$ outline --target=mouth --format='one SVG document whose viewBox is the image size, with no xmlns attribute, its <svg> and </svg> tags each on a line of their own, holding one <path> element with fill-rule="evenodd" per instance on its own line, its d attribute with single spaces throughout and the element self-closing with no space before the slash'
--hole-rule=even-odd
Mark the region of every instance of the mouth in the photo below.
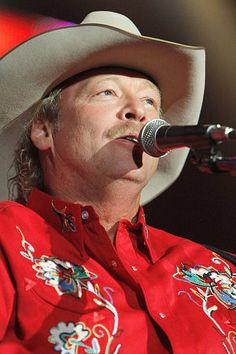
<svg viewBox="0 0 236 354">
<path fill-rule="evenodd" d="M 139 144 L 139 142 L 137 136 L 133 135 L 128 135 L 126 136 L 122 136 L 117 138 L 120 139 L 124 140 L 129 141 L 135 144 Z"/>
</svg>

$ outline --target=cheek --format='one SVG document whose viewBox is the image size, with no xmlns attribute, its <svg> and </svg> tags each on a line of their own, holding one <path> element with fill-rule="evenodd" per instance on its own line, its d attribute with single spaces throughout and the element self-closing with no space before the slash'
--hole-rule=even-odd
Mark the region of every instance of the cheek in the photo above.
<svg viewBox="0 0 236 354">
<path fill-rule="evenodd" d="M 59 133 L 58 131 L 57 143 L 60 144 L 60 142 L 71 151 L 78 152 L 82 150 L 84 155 L 88 156 L 94 153 L 106 144 L 106 134 L 108 130 L 114 123 L 114 112 L 110 109 L 109 105 L 104 106 L 85 104 L 79 104 L 68 107 L 64 106 L 60 113 L 61 127 Z"/>
</svg>

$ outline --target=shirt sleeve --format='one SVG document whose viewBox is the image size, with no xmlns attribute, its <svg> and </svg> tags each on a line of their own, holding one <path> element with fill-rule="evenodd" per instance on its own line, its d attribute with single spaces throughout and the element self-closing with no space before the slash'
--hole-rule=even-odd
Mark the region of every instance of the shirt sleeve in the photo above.
<svg viewBox="0 0 236 354">
<path fill-rule="evenodd" d="M 30 352 L 22 345 L 15 332 L 15 289 L 11 277 L 11 273 L 2 249 L 0 248 L 0 304 L 0 353 L 23 354 L 30 354 Z"/>
</svg>

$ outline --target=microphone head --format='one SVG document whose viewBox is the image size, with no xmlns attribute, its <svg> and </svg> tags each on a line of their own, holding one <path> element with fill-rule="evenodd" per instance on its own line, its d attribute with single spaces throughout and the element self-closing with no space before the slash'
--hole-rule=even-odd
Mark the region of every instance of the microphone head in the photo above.
<svg viewBox="0 0 236 354">
<path fill-rule="evenodd" d="M 148 154 L 154 157 L 158 157 L 166 155 L 168 152 L 167 153 L 160 150 L 157 145 L 156 140 L 156 135 L 160 127 L 164 125 L 168 126 L 169 125 L 165 120 L 159 119 L 155 119 L 150 121 L 146 124 L 144 126 L 140 132 L 139 139 L 139 143 L 144 151 Z"/>
</svg>

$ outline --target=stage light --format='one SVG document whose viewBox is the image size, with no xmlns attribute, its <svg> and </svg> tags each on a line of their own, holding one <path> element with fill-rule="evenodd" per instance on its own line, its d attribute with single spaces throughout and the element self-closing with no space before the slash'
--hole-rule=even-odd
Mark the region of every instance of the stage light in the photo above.
<svg viewBox="0 0 236 354">
<path fill-rule="evenodd" d="M 3 9 L 0 9 L 0 57 L 6 53 L 13 48 L 22 42 L 33 36 L 51 29 L 68 26 L 74 25 L 74 23 L 68 22 L 53 18 L 34 14 L 23 13 L 15 12 Z"/>
</svg>

